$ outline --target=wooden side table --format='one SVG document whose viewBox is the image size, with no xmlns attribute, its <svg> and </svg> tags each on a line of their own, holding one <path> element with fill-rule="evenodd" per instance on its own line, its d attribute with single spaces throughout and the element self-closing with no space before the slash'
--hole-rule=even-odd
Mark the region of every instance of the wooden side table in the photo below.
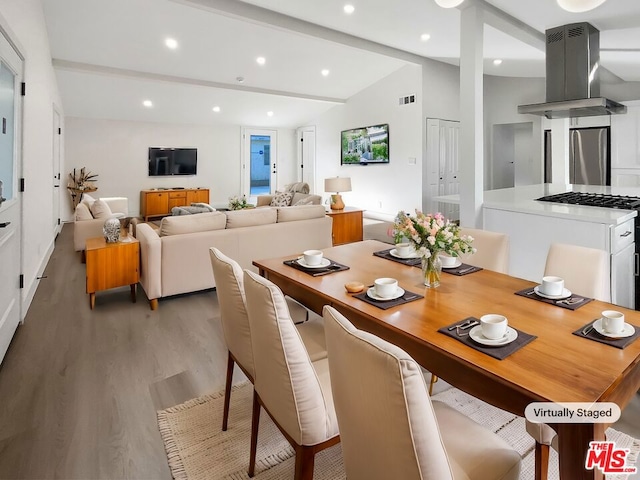
<svg viewBox="0 0 640 480">
<path fill-rule="evenodd" d="M 91 309 L 95 308 L 95 292 L 113 288 L 130 285 L 132 302 L 136 303 L 136 289 L 139 278 L 139 240 L 129 235 L 126 240 L 108 244 L 103 237 L 89 238 L 86 242 L 86 291 L 89 295 Z"/>
<path fill-rule="evenodd" d="M 332 234 L 332 238 L 334 246 L 363 240 L 363 210 L 352 207 L 347 207 L 343 210 L 331 210 L 327 211 L 327 215 L 333 218 Z"/>
</svg>

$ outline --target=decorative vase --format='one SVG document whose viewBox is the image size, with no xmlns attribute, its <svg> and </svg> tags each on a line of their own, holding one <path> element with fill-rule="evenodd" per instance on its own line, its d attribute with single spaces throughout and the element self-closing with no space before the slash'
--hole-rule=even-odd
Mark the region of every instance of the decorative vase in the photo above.
<svg viewBox="0 0 640 480">
<path fill-rule="evenodd" d="M 121 224 L 118 218 L 110 218 L 105 221 L 103 228 L 103 234 L 105 239 L 107 243 L 115 243 L 119 241 Z"/>
<path fill-rule="evenodd" d="M 424 281 L 424 285 L 428 288 L 437 288 L 440 284 L 440 278 L 442 270 L 442 265 L 439 257 L 437 253 L 433 253 L 429 258 L 422 257 L 422 273 Z"/>
</svg>

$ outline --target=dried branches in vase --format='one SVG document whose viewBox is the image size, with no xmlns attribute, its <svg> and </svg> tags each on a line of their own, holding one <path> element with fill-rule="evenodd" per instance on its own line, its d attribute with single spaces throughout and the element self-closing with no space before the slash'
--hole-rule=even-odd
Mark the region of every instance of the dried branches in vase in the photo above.
<svg viewBox="0 0 640 480">
<path fill-rule="evenodd" d="M 69 181 L 67 185 L 68 188 L 82 191 L 85 190 L 96 190 L 95 181 L 99 174 L 93 174 L 85 169 L 85 167 L 78 170 L 74 169 L 72 173 L 69 173 Z"/>
</svg>

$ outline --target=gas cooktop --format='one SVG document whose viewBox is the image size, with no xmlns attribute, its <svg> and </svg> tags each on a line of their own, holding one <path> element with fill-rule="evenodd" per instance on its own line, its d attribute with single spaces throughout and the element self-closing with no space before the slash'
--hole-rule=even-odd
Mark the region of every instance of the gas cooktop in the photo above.
<svg viewBox="0 0 640 480">
<path fill-rule="evenodd" d="M 623 196 L 602 194 L 575 192 L 564 193 L 546 196 L 537 199 L 535 200 L 542 201 L 577 205 L 592 206 L 618 209 L 635 210 L 640 210 L 640 197 Z"/>
</svg>

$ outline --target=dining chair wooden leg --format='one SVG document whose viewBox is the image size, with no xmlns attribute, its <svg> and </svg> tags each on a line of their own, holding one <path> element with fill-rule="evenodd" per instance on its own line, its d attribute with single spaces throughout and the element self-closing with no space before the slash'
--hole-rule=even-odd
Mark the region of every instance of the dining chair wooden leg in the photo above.
<svg viewBox="0 0 640 480">
<path fill-rule="evenodd" d="M 224 400 L 223 417 L 222 430 L 225 431 L 227 430 L 229 412 L 230 404 L 230 400 L 233 374 L 235 363 L 230 351 L 228 353 L 228 357 L 226 377 L 225 392 Z"/>
<path fill-rule="evenodd" d="M 431 378 L 429 388 L 429 395 L 431 396 L 433 391 L 433 387 L 436 382 L 438 381 L 438 377 L 436 375 L 432 374 L 431 373 Z"/>
<path fill-rule="evenodd" d="M 535 480 L 547 480 L 548 476 L 548 470 L 550 447 L 549 445 L 543 444 L 536 442 L 534 456 L 535 454 Z"/>
<path fill-rule="evenodd" d="M 294 480 L 313 480 L 315 455 L 316 452 L 314 447 L 304 446 L 297 445 L 295 449 L 295 471 Z"/>
<path fill-rule="evenodd" d="M 258 395 L 254 388 L 253 397 L 252 422 L 251 429 L 251 435 L 250 458 L 248 472 L 248 477 L 253 477 L 255 472 L 255 467 L 257 447 L 258 428 L 259 424 L 260 410 L 261 408 Z"/>
</svg>

